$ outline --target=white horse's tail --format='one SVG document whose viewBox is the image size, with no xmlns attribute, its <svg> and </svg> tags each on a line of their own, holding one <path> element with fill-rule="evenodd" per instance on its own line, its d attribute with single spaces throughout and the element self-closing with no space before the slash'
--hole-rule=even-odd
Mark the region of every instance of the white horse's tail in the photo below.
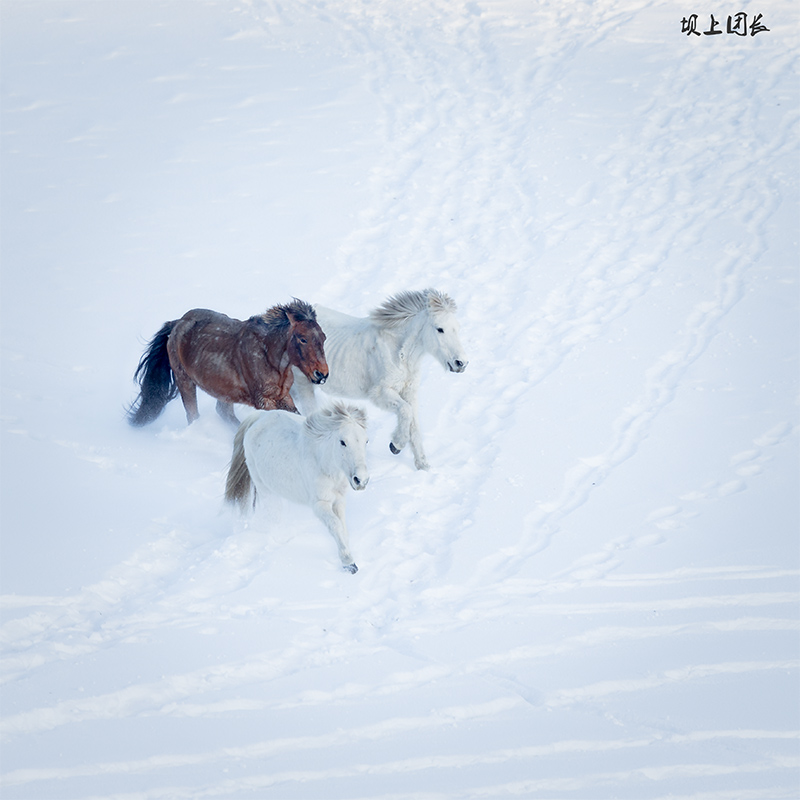
<svg viewBox="0 0 800 800">
<path fill-rule="evenodd" d="M 244 448 L 244 437 L 246 432 L 260 416 L 255 413 L 242 423 L 235 434 L 233 452 L 226 481 L 225 498 L 227 502 L 238 506 L 242 511 L 246 510 L 252 487 L 253 491 L 253 505 L 255 505 L 256 497 L 256 490 L 252 483 L 251 476 L 246 462 Z"/>
</svg>

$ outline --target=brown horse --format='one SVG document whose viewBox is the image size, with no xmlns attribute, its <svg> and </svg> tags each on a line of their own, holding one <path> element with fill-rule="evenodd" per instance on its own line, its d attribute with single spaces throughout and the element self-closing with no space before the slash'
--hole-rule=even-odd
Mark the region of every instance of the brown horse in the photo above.
<svg viewBox="0 0 800 800">
<path fill-rule="evenodd" d="M 293 382 L 292 366 L 296 367 L 314 384 L 324 384 L 329 374 L 323 346 L 326 337 L 317 323 L 313 307 L 296 299 L 288 304 L 276 306 L 243 322 L 206 309 L 193 309 L 178 320 L 165 323 L 149 344 L 134 374 L 142 390 L 128 412 L 130 424 L 141 426 L 155 419 L 170 400 L 180 393 L 190 425 L 199 416 L 196 392 L 197 386 L 217 399 L 217 411 L 224 419 L 239 425 L 233 410 L 233 403 L 247 404 L 258 409 L 280 409 L 298 412 L 289 393 Z"/>
</svg>

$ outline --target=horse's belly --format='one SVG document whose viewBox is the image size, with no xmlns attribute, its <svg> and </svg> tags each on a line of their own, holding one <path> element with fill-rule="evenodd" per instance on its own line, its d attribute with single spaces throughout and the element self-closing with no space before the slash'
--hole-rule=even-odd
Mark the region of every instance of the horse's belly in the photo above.
<svg viewBox="0 0 800 800">
<path fill-rule="evenodd" d="M 216 398 L 232 403 L 253 405 L 252 399 L 247 387 L 239 373 L 232 365 L 229 357 L 221 354 L 215 354 L 206 360 L 207 368 L 190 376 L 202 390 Z"/>
<path fill-rule="evenodd" d="M 351 399 L 360 399 L 366 397 L 369 390 L 366 381 L 352 380 L 348 381 L 342 380 L 337 380 L 329 375 L 328 380 L 321 387 L 324 392 L 330 395 L 340 397 Z"/>
<path fill-rule="evenodd" d="M 290 382 L 291 371 L 287 370 L 285 375 L 269 368 L 262 360 L 256 358 L 251 354 L 243 358 L 240 353 L 227 348 L 216 347 L 217 343 L 212 339 L 194 353 L 192 359 L 184 367 L 192 380 L 205 392 L 225 402 L 242 404 L 257 408 L 265 408 L 265 397 L 277 404 L 289 394 L 286 384 Z"/>
</svg>

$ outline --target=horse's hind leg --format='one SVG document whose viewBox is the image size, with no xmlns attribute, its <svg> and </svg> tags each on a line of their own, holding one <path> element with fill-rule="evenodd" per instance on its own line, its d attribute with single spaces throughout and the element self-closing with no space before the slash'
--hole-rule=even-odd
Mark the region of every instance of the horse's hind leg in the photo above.
<svg viewBox="0 0 800 800">
<path fill-rule="evenodd" d="M 182 366 L 176 365 L 177 369 L 173 365 L 173 370 L 180 395 L 186 412 L 188 424 L 190 424 L 199 417 L 197 398 L 197 385 L 191 380 Z"/>
<path fill-rule="evenodd" d="M 217 412 L 222 419 L 237 426 L 239 425 L 239 421 L 234 412 L 234 407 L 232 403 L 218 399 L 216 405 Z"/>
</svg>

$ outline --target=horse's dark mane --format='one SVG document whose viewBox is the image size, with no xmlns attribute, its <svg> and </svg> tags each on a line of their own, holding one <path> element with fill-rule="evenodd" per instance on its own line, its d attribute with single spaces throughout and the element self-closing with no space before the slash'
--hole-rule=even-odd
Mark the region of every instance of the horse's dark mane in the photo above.
<svg viewBox="0 0 800 800">
<path fill-rule="evenodd" d="M 446 294 L 430 288 L 423 291 L 403 291 L 388 298 L 382 305 L 370 312 L 370 318 L 375 322 L 386 327 L 392 327 L 400 325 L 421 312 L 453 312 L 457 309 L 455 302 Z"/>
<path fill-rule="evenodd" d="M 295 298 L 289 303 L 277 305 L 267 310 L 264 314 L 252 316 L 249 321 L 255 321 L 266 325 L 270 332 L 279 333 L 285 332 L 290 325 L 289 314 L 298 322 L 316 322 L 316 314 L 312 306 L 306 302 Z"/>
</svg>

